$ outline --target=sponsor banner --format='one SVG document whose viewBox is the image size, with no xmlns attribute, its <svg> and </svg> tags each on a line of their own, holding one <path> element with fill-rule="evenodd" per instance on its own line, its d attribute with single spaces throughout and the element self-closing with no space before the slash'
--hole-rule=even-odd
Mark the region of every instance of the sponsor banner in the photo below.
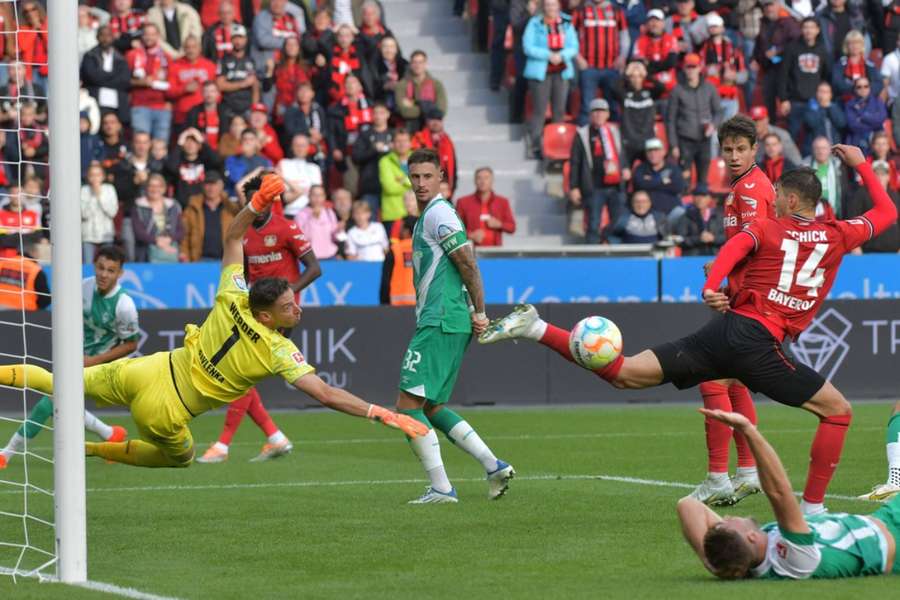
<svg viewBox="0 0 900 600">
<path fill-rule="evenodd" d="M 391 407 L 395 403 L 401 363 L 415 326 L 413 309 L 384 307 L 340 307 L 307 310 L 292 336 L 300 351 L 326 382 L 349 390 L 371 402 Z M 604 402 L 650 403 L 699 400 L 698 390 L 679 391 L 670 385 L 638 391 L 618 391 L 592 373 L 575 366 L 537 343 L 525 342 L 481 346 L 473 341 L 465 358 L 452 401 L 461 404 L 562 404 Z M 786 347 L 794 357 L 831 379 L 848 398 L 897 398 L 896 370 L 900 360 L 900 300 L 877 301 L 828 301 L 803 336 Z M 626 355 L 693 333 L 714 315 L 700 304 L 651 304 L 611 303 L 607 304 L 546 304 L 538 306 L 544 319 L 567 329 L 586 316 L 598 314 L 611 318 L 622 329 Z M 201 323 L 207 314 L 202 310 L 157 310 L 140 312 L 141 337 L 139 355 L 176 348 L 182 343 L 185 323 Z M 0 313 L 0 340 L 0 361 L 10 361 L 26 352 L 38 365 L 47 366 L 41 359 L 50 359 L 50 331 L 28 326 L 26 341 L 15 323 L 21 319 L 21 313 Z M 317 403 L 276 378 L 269 378 L 259 388 L 267 407 L 313 407 Z M 21 393 L 0 389 L 0 407 L 20 407 Z M 28 314 L 30 323 L 49 325 L 48 313 Z M 498 317 L 513 308 L 507 305 L 490 305 L 489 316 Z"/>
</svg>

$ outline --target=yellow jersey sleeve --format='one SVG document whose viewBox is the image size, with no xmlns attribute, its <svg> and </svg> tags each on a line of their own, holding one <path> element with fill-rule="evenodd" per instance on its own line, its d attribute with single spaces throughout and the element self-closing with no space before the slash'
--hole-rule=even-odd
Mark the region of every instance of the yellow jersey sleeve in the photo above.
<svg viewBox="0 0 900 600">
<path fill-rule="evenodd" d="M 292 384 L 301 377 L 310 373 L 314 373 L 316 369 L 307 363 L 303 355 L 292 341 L 280 335 L 273 339 L 272 348 L 272 362 L 271 366 L 273 374 L 281 376 L 288 384 Z"/>
</svg>

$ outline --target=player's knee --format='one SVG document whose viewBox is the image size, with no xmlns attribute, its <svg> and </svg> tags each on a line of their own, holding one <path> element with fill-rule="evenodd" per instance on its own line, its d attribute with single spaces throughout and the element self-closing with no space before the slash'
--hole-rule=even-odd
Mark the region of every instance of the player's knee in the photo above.
<svg viewBox="0 0 900 600">
<path fill-rule="evenodd" d="M 172 468 L 185 468 L 189 467 L 193 463 L 195 454 L 193 448 L 187 453 L 176 455 L 171 455 L 169 456 Z"/>
<path fill-rule="evenodd" d="M 827 383 L 809 402 L 812 406 L 813 412 L 817 413 L 821 418 L 841 417 L 847 420 L 852 419 L 852 406 L 846 399 L 841 392 L 830 383 Z"/>
</svg>

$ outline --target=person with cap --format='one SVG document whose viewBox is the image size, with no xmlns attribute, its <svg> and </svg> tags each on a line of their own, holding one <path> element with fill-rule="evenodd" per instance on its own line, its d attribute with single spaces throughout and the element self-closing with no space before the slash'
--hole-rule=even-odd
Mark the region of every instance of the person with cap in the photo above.
<svg viewBox="0 0 900 600">
<path fill-rule="evenodd" d="M 652 9 L 647 14 L 647 20 L 644 33 L 639 36 L 632 51 L 632 58 L 645 61 L 649 76 L 663 85 L 667 95 L 677 83 L 676 70 L 679 49 L 677 40 L 672 34 L 665 32 L 665 15 L 661 9 Z"/>
<path fill-rule="evenodd" d="M 587 213 L 587 225 L 584 243 L 599 243 L 603 237 L 600 230 L 604 205 L 609 213 L 609 222 L 615 223 L 624 209 L 623 187 L 631 177 L 629 165 L 625 160 L 620 133 L 617 126 L 609 122 L 610 111 L 607 99 L 593 99 L 590 104 L 590 124 L 578 128 L 572 144 L 569 177 L 569 200 L 574 207 L 584 207 Z"/>
<path fill-rule="evenodd" d="M 779 114 L 788 118 L 788 130 L 793 138 L 797 140 L 801 139 L 805 117 L 810 105 L 810 101 L 815 98 L 818 84 L 830 77 L 832 60 L 821 38 L 818 21 L 813 17 L 806 17 L 801 24 L 801 37 L 787 45 L 780 67 L 780 75 L 777 81 L 777 96 L 780 100 Z M 811 138 L 804 140 L 803 144 L 807 153 L 810 146 Z"/>
<path fill-rule="evenodd" d="M 667 215 L 674 209 L 681 206 L 681 196 L 686 190 L 686 185 L 680 167 L 667 161 L 665 147 L 662 141 L 656 137 L 647 140 L 645 147 L 646 160 L 640 161 L 634 169 L 632 180 L 634 191 L 641 190 L 648 192 L 652 201 L 653 209 Z"/>
<path fill-rule="evenodd" d="M 588 123 L 590 102 L 595 98 L 598 86 L 603 90 L 603 97 L 609 101 L 613 100 L 615 84 L 620 80 L 631 45 L 631 40 L 624 10 L 620 5 L 610 0 L 586 0 L 582 6 L 574 10 L 572 16 L 572 24 L 579 36 L 579 52 L 575 57 L 581 94 L 581 103 L 578 124 L 584 126 Z M 617 103 L 613 102 L 610 106 L 612 120 L 619 121 L 620 111 Z"/>
<path fill-rule="evenodd" d="M 278 135 L 270 123 L 268 107 L 264 103 L 258 102 L 251 105 L 249 120 L 249 126 L 256 131 L 260 142 L 261 154 L 267 158 L 275 165 L 284 158 L 285 154 L 279 142 Z"/>
<path fill-rule="evenodd" d="M 183 45 L 184 55 L 172 63 L 169 73 L 170 86 L 169 95 L 174 101 L 173 112 L 173 122 L 177 131 L 184 126 L 189 110 L 203 101 L 203 86 L 206 81 L 215 81 L 216 73 L 216 65 L 210 60 L 202 56 L 199 38 L 191 36 L 186 39 Z"/>
<path fill-rule="evenodd" d="M 260 84 L 257 75 L 257 67 L 252 59 L 248 56 L 247 49 L 248 40 L 246 27 L 238 23 L 233 23 L 231 30 L 231 38 L 232 50 L 219 60 L 217 70 L 217 84 L 222 94 L 223 114 L 229 122 L 232 116 L 239 115 L 245 115 L 252 105 L 260 100 Z"/>
<path fill-rule="evenodd" d="M 711 143 L 721 116 L 720 98 L 715 87 L 702 79 L 702 61 L 699 55 L 692 53 L 685 56 L 683 67 L 686 79 L 676 85 L 670 96 L 667 108 L 667 131 L 672 157 L 680 162 L 681 167 L 686 174 L 686 178 L 690 178 L 691 167 L 695 165 L 697 181 L 706 181 L 711 155 Z"/>
<path fill-rule="evenodd" d="M 486 165 L 475 169 L 475 192 L 458 200 L 456 210 L 466 229 L 467 237 L 475 246 L 493 246 L 498 247 L 503 245 L 503 233 L 514 234 L 516 230 L 516 222 L 508 199 L 495 193 L 493 188 L 494 178 L 493 170 Z"/>
<path fill-rule="evenodd" d="M 674 225 L 674 233 L 680 240 L 678 244 L 682 251 L 683 256 L 715 255 L 719 248 L 726 242 L 723 215 L 716 202 L 705 183 L 701 181 L 696 186 L 692 192 L 692 202 L 686 206 L 684 212 Z"/>
<path fill-rule="evenodd" d="M 449 135 L 444 128 L 443 113 L 438 107 L 430 107 L 424 114 L 425 126 L 412 137 L 412 149 L 428 148 L 435 150 L 440 158 L 441 167 L 449 187 L 450 193 L 446 198 L 449 202 L 456 189 L 457 179 L 457 158 L 454 145 Z"/>
<path fill-rule="evenodd" d="M 201 192 L 202 185 L 207 170 L 220 170 L 222 165 L 218 156 L 204 141 L 203 135 L 199 130 L 192 128 L 187 128 L 179 135 L 176 148 L 169 153 L 164 164 L 164 173 L 170 185 L 174 186 L 174 197 L 182 208 L 186 206 L 190 197 Z"/>
<path fill-rule="evenodd" d="M 773 132 L 780 140 L 782 145 L 785 158 L 790 162 L 794 164 L 798 164 L 803 161 L 799 150 L 790 135 L 787 131 L 770 123 L 769 112 L 765 106 L 758 105 L 752 107 L 749 112 L 749 116 L 754 122 L 756 126 L 757 138 L 759 143 L 756 158 L 756 162 L 761 164 L 765 157 L 763 141 L 766 135 Z"/>
<path fill-rule="evenodd" d="M 207 261 L 217 261 L 221 259 L 223 244 L 228 227 L 240 208 L 237 203 L 233 202 L 227 195 L 222 174 L 215 169 L 206 173 L 201 193 L 191 195 L 182 215 L 184 237 L 180 248 L 183 259 L 188 262 Z"/>
<path fill-rule="evenodd" d="M 763 10 L 763 18 L 760 23 L 760 29 L 754 47 L 752 68 L 756 68 L 760 74 L 764 100 L 764 105 L 770 114 L 775 114 L 775 106 L 778 87 L 777 79 L 781 71 L 781 63 L 786 46 L 800 36 L 799 24 L 791 17 L 782 15 L 780 2 L 776 0 L 760 0 Z"/>
<path fill-rule="evenodd" d="M 860 253 L 900 253 L 900 225 L 895 222 L 882 233 L 861 246 Z M 860 186 L 847 202 L 845 207 L 844 218 L 851 219 L 859 217 L 874 206 L 871 195 L 865 186 Z M 900 193 L 889 187 L 891 175 L 891 169 L 889 163 L 882 161 L 876 161 L 872 163 L 872 168 L 882 185 L 895 205 L 900 212 Z M 892 465 L 895 469 L 898 465 Z"/>
<path fill-rule="evenodd" d="M 720 104 L 722 108 L 722 121 L 727 120 L 740 111 L 739 89 L 747 82 L 749 75 L 743 52 L 725 34 L 725 21 L 717 12 L 709 12 L 705 17 L 705 23 L 709 37 L 703 43 L 698 52 L 703 65 L 703 72 L 708 82 L 715 87 L 720 97 Z"/>
</svg>

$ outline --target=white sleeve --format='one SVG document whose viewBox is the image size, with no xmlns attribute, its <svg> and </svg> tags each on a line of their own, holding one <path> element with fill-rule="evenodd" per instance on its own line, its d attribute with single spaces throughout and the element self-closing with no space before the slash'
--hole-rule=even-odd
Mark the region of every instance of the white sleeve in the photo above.
<svg viewBox="0 0 900 600">
<path fill-rule="evenodd" d="M 424 225 L 425 236 L 440 245 L 445 254 L 449 255 L 469 243 L 462 223 L 455 211 L 448 203 L 442 202 L 428 211 Z"/>
<path fill-rule="evenodd" d="M 821 553 L 818 547 L 813 543 L 803 544 L 788 540 L 780 532 L 774 531 L 768 535 L 776 537 L 770 541 L 767 551 L 767 558 L 773 569 L 778 575 L 794 579 L 807 579 L 811 576 L 821 561 Z"/>
<path fill-rule="evenodd" d="M 356 227 L 352 227 L 347 233 L 347 238 L 345 248 L 345 254 L 349 256 L 354 256 L 358 254 L 358 250 L 355 242 L 354 241 Z"/>
<path fill-rule="evenodd" d="M 132 298 L 126 294 L 122 294 L 117 303 L 115 324 L 116 334 L 119 340 L 126 341 L 130 341 L 138 336 L 140 331 L 138 313 L 136 307 Z"/>
</svg>

